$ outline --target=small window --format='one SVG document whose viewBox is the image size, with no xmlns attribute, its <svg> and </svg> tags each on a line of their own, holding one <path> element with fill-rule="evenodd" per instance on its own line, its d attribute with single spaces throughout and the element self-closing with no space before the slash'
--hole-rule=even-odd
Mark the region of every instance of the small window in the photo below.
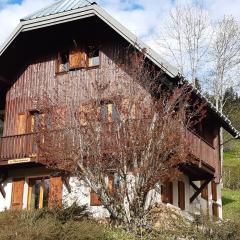
<svg viewBox="0 0 240 240">
<path fill-rule="evenodd" d="M 101 101 L 100 112 L 100 119 L 103 121 L 114 122 L 120 119 L 119 116 L 119 115 L 116 105 L 110 101 Z"/>
<path fill-rule="evenodd" d="M 68 72 L 69 70 L 69 52 L 67 51 L 62 52 L 58 53 L 57 67 L 57 71 L 55 72 L 60 73 Z"/>
<path fill-rule="evenodd" d="M 88 67 L 95 67 L 100 65 L 100 53 L 98 48 L 94 46 L 88 46 L 87 51 L 88 63 Z"/>
<path fill-rule="evenodd" d="M 30 179 L 29 182 L 28 201 L 28 209 L 40 209 L 46 207 L 48 207 L 49 196 L 50 180 L 49 178 L 45 179 Z"/>
</svg>

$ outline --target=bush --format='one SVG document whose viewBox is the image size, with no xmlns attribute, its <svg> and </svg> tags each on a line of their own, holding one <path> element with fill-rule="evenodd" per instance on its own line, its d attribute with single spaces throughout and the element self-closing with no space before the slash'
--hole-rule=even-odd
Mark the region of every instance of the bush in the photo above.
<svg viewBox="0 0 240 240">
<path fill-rule="evenodd" d="M 180 225 L 176 225 L 169 223 L 171 227 L 167 229 L 163 227 L 146 232 L 141 236 L 138 234 L 134 235 L 119 228 L 114 228 L 108 225 L 100 224 L 93 220 L 88 219 L 84 217 L 75 221 L 75 213 L 76 205 L 71 208 L 63 210 L 49 210 L 45 209 L 36 211 L 7 211 L 0 214 L 0 240 L 73 240 L 134 240 L 138 239 L 147 240 L 168 240 L 172 239 L 211 240 L 240 240 L 240 226 L 233 222 L 228 221 L 218 222 L 211 221 L 207 218 L 200 216 L 197 221 L 191 223 L 186 221 L 183 227 L 183 221 Z"/>
<path fill-rule="evenodd" d="M 239 190 L 240 188 L 240 166 L 225 166 L 223 170 L 223 183 L 225 188 L 228 188 L 234 190 Z"/>
</svg>

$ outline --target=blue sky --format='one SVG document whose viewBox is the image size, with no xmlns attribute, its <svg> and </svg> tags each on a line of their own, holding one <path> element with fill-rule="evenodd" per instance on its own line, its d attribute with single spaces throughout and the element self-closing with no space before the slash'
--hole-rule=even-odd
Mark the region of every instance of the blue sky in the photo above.
<svg viewBox="0 0 240 240">
<path fill-rule="evenodd" d="M 97 0 L 97 2 L 115 18 L 130 30 L 150 45 L 156 50 L 157 46 L 155 43 L 155 39 L 159 28 L 163 22 L 171 8 L 175 5 L 177 0 Z M 0 0 L 0 45 L 16 26 L 19 22 L 19 19 L 33 12 L 54 2 L 56 0 Z M 240 0 L 203 0 L 206 8 L 213 19 L 221 18 L 225 14 L 231 14 L 238 18 L 239 18 Z M 189 1 L 198 1 L 196 0 L 178 0 L 179 3 L 183 3 Z"/>
</svg>

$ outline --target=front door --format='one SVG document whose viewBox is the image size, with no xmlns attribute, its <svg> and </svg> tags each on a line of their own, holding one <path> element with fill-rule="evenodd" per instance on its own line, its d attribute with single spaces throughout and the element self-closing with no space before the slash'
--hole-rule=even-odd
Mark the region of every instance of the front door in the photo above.
<svg viewBox="0 0 240 240">
<path fill-rule="evenodd" d="M 15 178 L 17 179 L 13 179 L 12 188 L 12 196 L 11 205 L 11 209 L 22 209 L 23 201 L 24 182 L 24 178 Z"/>
</svg>

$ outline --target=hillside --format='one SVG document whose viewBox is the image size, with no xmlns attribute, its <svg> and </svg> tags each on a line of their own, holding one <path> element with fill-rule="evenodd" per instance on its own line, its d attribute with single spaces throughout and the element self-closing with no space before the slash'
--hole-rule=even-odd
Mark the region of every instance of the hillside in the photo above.
<svg viewBox="0 0 240 240">
<path fill-rule="evenodd" d="M 239 140 L 231 143 L 231 150 L 225 151 L 224 156 L 224 188 L 222 193 L 223 207 L 223 216 L 225 219 L 228 218 L 240 222 L 240 142 Z"/>
</svg>

